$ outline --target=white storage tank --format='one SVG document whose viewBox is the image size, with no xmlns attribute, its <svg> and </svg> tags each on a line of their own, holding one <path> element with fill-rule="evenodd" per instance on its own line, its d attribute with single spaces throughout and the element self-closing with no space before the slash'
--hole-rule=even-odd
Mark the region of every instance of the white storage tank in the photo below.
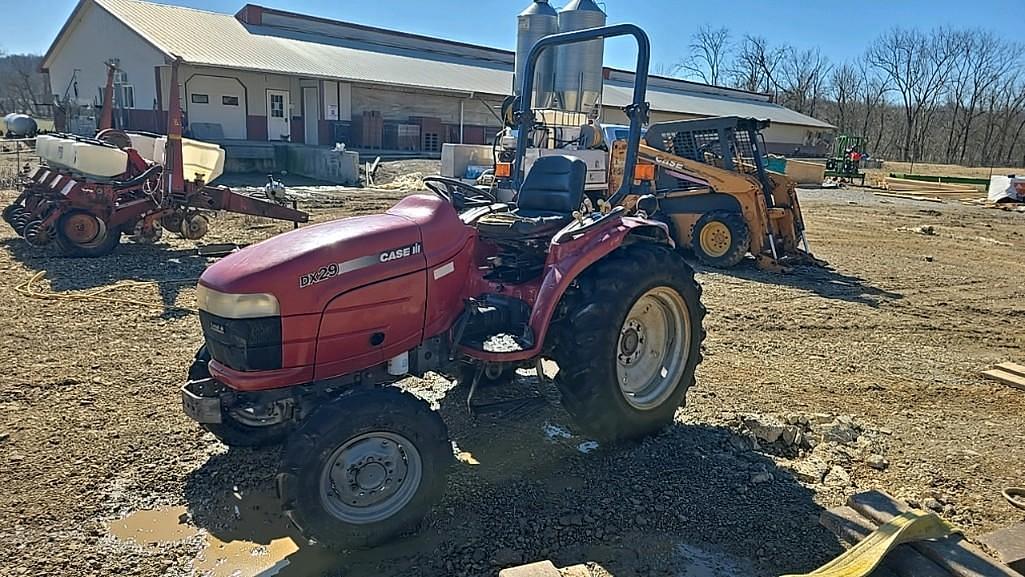
<svg viewBox="0 0 1025 577">
<path fill-rule="evenodd" d="M 52 149 L 55 143 L 56 139 L 55 137 L 48 135 L 40 135 L 36 137 L 35 149 L 36 147 L 36 154 L 43 160 L 49 163 L 49 157 L 53 154 Z"/>
<path fill-rule="evenodd" d="M 152 161 L 157 164 L 161 165 L 165 165 L 167 137 L 165 136 L 159 136 L 154 140 Z"/>
<path fill-rule="evenodd" d="M 225 151 L 218 145 L 186 138 L 182 138 L 183 175 L 185 180 L 194 181 L 199 177 L 206 183 L 211 183 L 223 173 L 225 158 Z"/>
<path fill-rule="evenodd" d="M 59 137 L 51 144 L 51 156 L 49 163 L 57 168 L 71 168 L 74 163 L 74 147 L 75 141 L 67 138 Z"/>
<path fill-rule="evenodd" d="M 149 161 L 154 161 L 154 156 L 155 146 L 158 139 L 156 135 L 141 133 L 127 133 L 133 147 L 143 158 Z"/>
<path fill-rule="evenodd" d="M 83 141 L 73 144 L 75 156 L 73 167 L 75 171 L 84 175 L 99 178 L 113 178 L 126 173 L 128 157 L 127 153 L 112 145 L 103 144 L 98 142 L 87 142 Z"/>
</svg>

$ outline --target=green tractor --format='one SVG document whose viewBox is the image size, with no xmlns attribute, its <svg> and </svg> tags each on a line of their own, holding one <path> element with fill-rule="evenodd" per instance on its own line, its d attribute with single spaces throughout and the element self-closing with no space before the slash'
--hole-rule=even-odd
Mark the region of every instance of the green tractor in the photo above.
<svg viewBox="0 0 1025 577">
<path fill-rule="evenodd" d="M 835 178 L 852 183 L 856 180 L 860 180 L 860 185 L 864 186 L 865 175 L 860 169 L 861 162 L 865 157 L 865 144 L 867 139 L 861 136 L 845 135 L 840 135 L 835 138 L 832 156 L 826 160 L 825 176 Z"/>
</svg>

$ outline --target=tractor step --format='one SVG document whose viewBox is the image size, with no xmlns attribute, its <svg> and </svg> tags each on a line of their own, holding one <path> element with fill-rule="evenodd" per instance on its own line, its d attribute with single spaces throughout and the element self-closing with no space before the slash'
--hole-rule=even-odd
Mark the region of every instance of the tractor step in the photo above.
<svg viewBox="0 0 1025 577">
<path fill-rule="evenodd" d="M 467 300 L 461 323 L 462 327 L 459 334 L 458 343 L 463 346 L 480 351 L 495 353 L 505 353 L 522 351 L 534 347 L 534 335 L 529 323 L 530 306 L 521 300 L 501 295 L 485 294 L 480 297 Z"/>
<path fill-rule="evenodd" d="M 477 416 L 487 416 L 495 418 L 521 420 L 536 414 L 548 406 L 548 402 L 542 395 L 522 398 L 512 399 L 470 405 L 471 412 Z"/>
</svg>

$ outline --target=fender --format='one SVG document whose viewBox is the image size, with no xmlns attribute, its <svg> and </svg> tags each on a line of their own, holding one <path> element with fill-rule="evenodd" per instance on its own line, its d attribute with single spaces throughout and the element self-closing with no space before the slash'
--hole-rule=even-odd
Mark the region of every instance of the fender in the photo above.
<svg viewBox="0 0 1025 577">
<path fill-rule="evenodd" d="M 658 242 L 674 247 L 666 223 L 648 219 L 628 216 L 610 220 L 607 224 L 593 228 L 583 235 L 570 240 L 553 242 L 550 249 L 546 271 L 531 313 L 529 324 L 535 336 L 535 345 L 530 349 L 506 353 L 492 353 L 462 348 L 465 352 L 476 358 L 487 361 L 505 362 L 527 360 L 541 353 L 555 308 L 572 282 L 590 266 L 618 248 L 631 242 Z"/>
</svg>

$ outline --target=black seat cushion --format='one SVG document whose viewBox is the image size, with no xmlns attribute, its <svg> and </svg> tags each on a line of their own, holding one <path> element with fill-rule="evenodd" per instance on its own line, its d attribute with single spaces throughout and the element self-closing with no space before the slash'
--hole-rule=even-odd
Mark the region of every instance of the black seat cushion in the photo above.
<svg viewBox="0 0 1025 577">
<path fill-rule="evenodd" d="M 538 157 L 523 182 L 516 201 L 518 214 L 525 217 L 560 214 L 571 215 L 573 211 L 579 210 L 583 199 L 587 168 L 586 163 L 578 158 L 560 155 Z"/>
<path fill-rule="evenodd" d="M 587 168 L 582 160 L 569 156 L 543 156 L 536 160 L 519 191 L 516 202 L 516 209 L 508 212 L 498 212 L 485 215 L 475 222 L 479 232 L 486 237 L 509 239 L 518 238 L 534 238 L 553 235 L 572 220 L 572 213 L 580 209 L 583 199 Z"/>
</svg>

